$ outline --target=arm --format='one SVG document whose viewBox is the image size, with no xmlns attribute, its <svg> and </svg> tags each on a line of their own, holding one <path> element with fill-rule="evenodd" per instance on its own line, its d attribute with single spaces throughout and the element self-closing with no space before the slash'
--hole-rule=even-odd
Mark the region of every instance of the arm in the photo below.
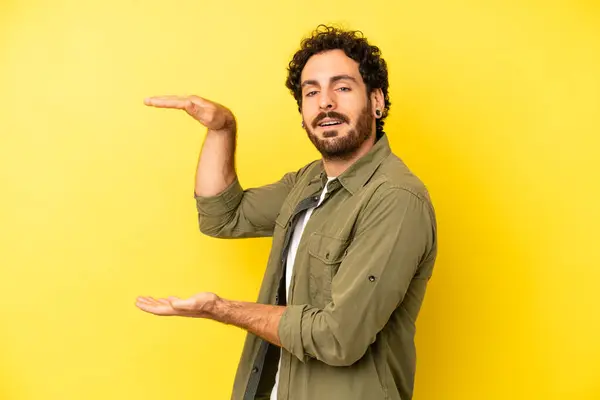
<svg viewBox="0 0 600 400">
<path fill-rule="evenodd" d="M 156 298 L 139 296 L 136 300 L 136 306 L 146 312 L 161 316 L 175 316 L 211 319 L 229 325 L 233 325 L 246 330 L 276 345 L 281 346 L 278 334 L 279 322 L 286 307 L 245 302 L 225 300 L 213 293 L 203 292 L 184 299 L 172 296 L 167 298 Z"/>
<path fill-rule="evenodd" d="M 235 156 L 237 125 L 234 115 L 230 110 L 221 105 L 197 96 L 159 96 L 145 99 L 145 104 L 154 107 L 184 110 L 195 119 L 208 128 L 198 160 L 194 193 L 197 206 L 199 227 L 202 232 L 210 236 L 224 238 L 271 236 L 275 220 L 283 203 L 295 181 L 296 173 L 288 173 L 279 181 L 269 185 L 244 191 L 240 185 L 235 168 Z"/>
<path fill-rule="evenodd" d="M 230 110 L 219 104 L 200 97 L 192 95 L 193 96 L 157 96 L 146 98 L 144 104 L 151 107 L 184 110 L 188 114 L 207 128 L 207 134 L 204 141 L 198 163 L 195 186 L 195 194 L 199 196 L 214 196 L 226 189 L 236 179 L 236 174 L 234 162 L 237 125 L 234 115 Z"/>
<path fill-rule="evenodd" d="M 429 257 L 434 241 L 434 221 L 425 204 L 414 195 L 401 189 L 393 189 L 368 206 L 357 230 L 356 235 L 332 283 L 333 302 L 322 309 L 306 305 L 278 306 L 225 300 L 212 293 L 201 293 L 184 300 L 173 297 L 168 299 L 138 298 L 137 306 L 143 310 L 158 315 L 172 315 L 190 317 L 207 318 L 244 329 L 276 345 L 284 348 L 303 361 L 309 356 L 335 366 L 350 365 L 360 359 L 394 311 L 402 301 L 409 285 L 423 259 Z"/>
<path fill-rule="evenodd" d="M 295 182 L 300 171 L 287 173 L 279 181 L 263 186 L 244 190 L 240 184 L 237 178 L 222 192 L 213 196 L 195 196 L 199 227 L 202 233 L 212 237 L 223 238 L 239 238 L 272 236 L 276 219 L 284 202 Z"/>
<path fill-rule="evenodd" d="M 215 321 L 223 323 L 228 325 L 232 325 L 250 332 L 277 346 L 281 347 L 281 344 L 278 333 L 278 329 L 281 317 L 285 310 L 285 306 L 278 306 L 246 302 L 234 301 L 219 299 L 210 310 L 207 317 Z"/>
<path fill-rule="evenodd" d="M 198 162 L 195 180 L 195 196 L 214 196 L 224 191 L 238 177 L 235 168 L 235 157 L 237 126 L 236 121 L 232 113 L 228 111 L 223 111 L 225 120 L 222 126 L 217 129 L 208 129 L 206 136 L 203 143 L 199 157 Z"/>
<path fill-rule="evenodd" d="M 385 325 L 394 311 L 402 302 L 409 286 L 423 260 L 428 257 L 434 245 L 435 228 L 433 218 L 424 202 L 411 193 L 402 189 L 387 190 L 378 200 L 373 200 L 366 208 L 358 223 L 356 234 L 332 282 L 332 302 L 322 310 L 308 305 L 289 305 L 282 315 L 279 326 L 279 336 L 282 346 L 303 362 L 308 356 L 336 366 L 351 365 L 362 357 L 379 332 Z"/>
</svg>

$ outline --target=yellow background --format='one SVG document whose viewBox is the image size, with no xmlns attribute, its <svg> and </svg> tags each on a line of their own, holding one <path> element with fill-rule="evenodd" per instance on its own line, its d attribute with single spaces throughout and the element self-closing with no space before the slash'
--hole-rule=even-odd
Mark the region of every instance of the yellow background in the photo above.
<svg viewBox="0 0 600 400">
<path fill-rule="evenodd" d="M 198 94 L 232 107 L 239 121 L 238 170 L 244 186 L 263 185 L 319 156 L 301 129 L 294 100 L 284 87 L 287 63 L 304 35 L 323 22 L 361 30 L 380 48 L 389 64 L 392 107 L 387 128 L 393 148 L 429 186 L 439 215 L 440 256 L 418 324 L 418 366 L 415 399 L 600 399 L 600 243 L 598 231 L 600 223 L 600 4 L 595 1 L 354 1 L 253 2 L 241 0 L 201 1 L 2 1 L 0 13 L 0 400 L 133 399 L 228 399 L 245 332 L 209 321 L 154 317 L 134 308 L 136 295 L 186 295 L 207 290 L 238 300 L 254 300 L 269 251 L 269 239 L 220 241 L 199 234 L 191 188 L 204 129 L 180 111 L 145 108 L 143 97 L 164 94 Z"/>
</svg>

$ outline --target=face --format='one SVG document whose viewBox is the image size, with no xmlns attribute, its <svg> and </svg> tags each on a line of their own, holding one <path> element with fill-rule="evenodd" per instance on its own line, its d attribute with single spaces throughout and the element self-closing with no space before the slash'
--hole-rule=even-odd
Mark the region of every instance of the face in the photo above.
<svg viewBox="0 0 600 400">
<path fill-rule="evenodd" d="M 302 115 L 305 129 L 310 139 L 320 153 L 327 159 L 346 159 L 352 157 L 369 139 L 374 138 L 375 130 L 374 117 L 374 103 L 378 102 L 377 94 L 367 95 L 366 88 L 359 71 L 359 64 L 350 58 L 341 50 L 332 50 L 312 56 L 305 65 L 301 75 L 302 93 Z"/>
</svg>

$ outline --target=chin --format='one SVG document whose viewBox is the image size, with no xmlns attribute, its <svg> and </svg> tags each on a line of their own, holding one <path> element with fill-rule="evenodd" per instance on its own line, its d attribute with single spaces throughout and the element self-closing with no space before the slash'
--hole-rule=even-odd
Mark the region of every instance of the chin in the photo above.
<svg viewBox="0 0 600 400">
<path fill-rule="evenodd" d="M 320 136 L 324 139 L 331 139 L 343 137 L 347 135 L 349 131 L 349 129 L 345 129 L 343 130 L 339 130 L 323 131 Z"/>
</svg>

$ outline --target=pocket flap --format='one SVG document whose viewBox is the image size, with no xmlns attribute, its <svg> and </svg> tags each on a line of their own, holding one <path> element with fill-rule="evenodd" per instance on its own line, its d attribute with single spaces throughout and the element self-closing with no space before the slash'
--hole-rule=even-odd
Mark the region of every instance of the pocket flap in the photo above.
<svg viewBox="0 0 600 400">
<path fill-rule="evenodd" d="M 282 206 L 275 220 L 275 223 L 280 226 L 280 227 L 285 229 L 287 226 L 291 218 L 292 214 L 291 208 L 287 202 Z"/>
<path fill-rule="evenodd" d="M 309 254 L 327 264 L 333 264 L 341 262 L 346 255 L 347 241 L 342 239 L 326 236 L 322 234 L 314 232 L 309 238 L 308 249 Z"/>
</svg>

